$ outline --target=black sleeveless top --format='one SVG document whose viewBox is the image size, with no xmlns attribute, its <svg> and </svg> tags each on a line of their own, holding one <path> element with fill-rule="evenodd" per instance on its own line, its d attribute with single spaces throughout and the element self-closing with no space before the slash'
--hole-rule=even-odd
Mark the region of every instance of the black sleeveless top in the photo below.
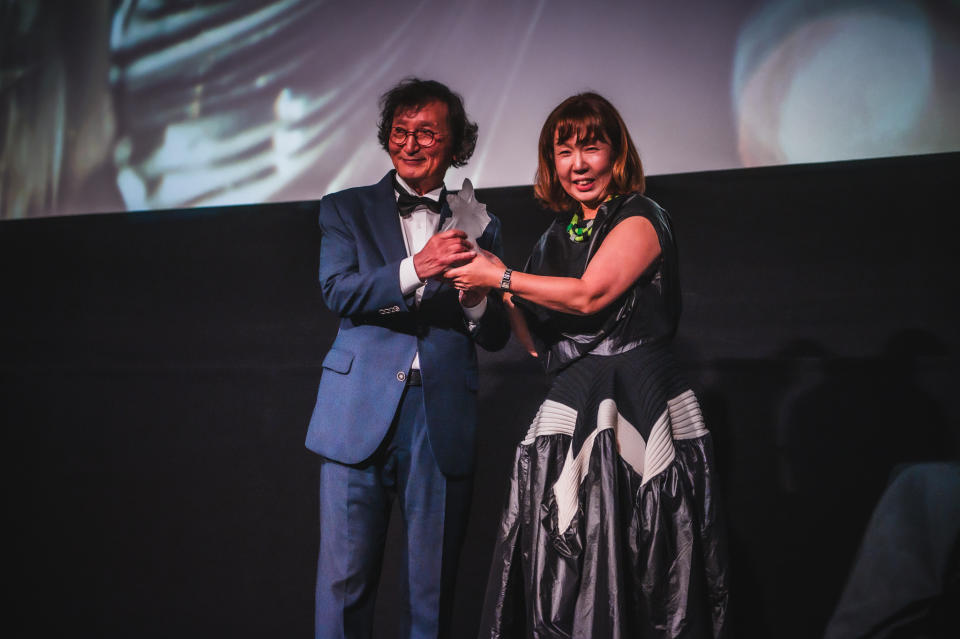
<svg viewBox="0 0 960 639">
<path fill-rule="evenodd" d="M 638 193 L 615 197 L 600 207 L 594 220 L 590 237 L 581 243 L 572 241 L 566 228 L 572 213 L 558 215 L 536 244 L 523 269 L 527 273 L 550 276 L 581 277 L 606 236 L 620 221 L 635 216 L 646 217 L 652 224 L 659 239 L 661 254 L 623 295 L 595 314 L 584 316 L 555 311 L 515 296 L 514 301 L 523 311 L 536 341 L 537 349 L 549 373 L 554 373 L 586 355 L 614 355 L 625 352 L 644 344 L 671 339 L 675 332 L 681 310 L 677 252 L 671 221 L 667 212 L 652 200 Z"/>
</svg>

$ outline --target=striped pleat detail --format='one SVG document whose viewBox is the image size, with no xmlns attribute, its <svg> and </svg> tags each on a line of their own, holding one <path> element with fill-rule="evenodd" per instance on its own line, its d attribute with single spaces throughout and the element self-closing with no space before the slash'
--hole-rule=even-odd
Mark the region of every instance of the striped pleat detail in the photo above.
<svg viewBox="0 0 960 639">
<path fill-rule="evenodd" d="M 575 457 L 573 455 L 573 446 L 569 447 L 563 469 L 553 488 L 557 506 L 558 530 L 563 531 L 567 529 L 577 509 L 579 487 L 587 473 L 591 451 L 596 437 L 604 430 L 611 428 L 613 424 L 608 424 L 602 428 L 598 427 L 586 439 Z"/>
<path fill-rule="evenodd" d="M 708 431 L 704 424 L 699 404 L 692 390 L 688 390 L 667 402 L 671 423 L 673 439 L 691 439 L 704 436 Z"/>
<path fill-rule="evenodd" d="M 577 417 L 577 411 L 567 405 L 547 399 L 541 405 L 523 441 L 520 445 L 529 445 L 539 436 L 559 434 L 572 436 L 576 425 Z"/>
<path fill-rule="evenodd" d="M 642 486 L 649 482 L 652 478 L 667 468 L 673 461 L 676 455 L 670 426 L 669 411 L 667 408 L 653 426 L 647 441 L 645 461 L 645 470 L 641 484 Z"/>
<path fill-rule="evenodd" d="M 616 440 L 621 459 L 628 463 L 638 475 L 643 475 L 646 464 L 647 444 L 637 428 L 622 415 L 617 410 L 615 402 L 611 399 L 606 399 L 601 406 L 601 415 L 605 408 L 615 414 L 615 424 Z"/>
<path fill-rule="evenodd" d="M 676 457 L 674 439 L 693 439 L 707 434 L 699 405 L 693 392 L 688 390 L 667 401 L 667 407 L 653 425 L 646 441 L 632 424 L 619 412 L 613 399 L 604 399 L 598 407 L 597 426 L 585 439 L 578 453 L 574 456 L 572 446 L 568 448 L 564 466 L 553 488 L 556 503 L 559 530 L 566 530 L 577 511 L 579 487 L 587 473 L 594 442 L 598 435 L 608 429 L 614 429 L 620 457 L 642 476 L 641 487 L 670 466 Z M 554 434 L 572 435 L 576 421 L 577 412 L 566 405 L 546 400 L 538 412 L 523 444 L 531 444 L 539 435 Z"/>
</svg>

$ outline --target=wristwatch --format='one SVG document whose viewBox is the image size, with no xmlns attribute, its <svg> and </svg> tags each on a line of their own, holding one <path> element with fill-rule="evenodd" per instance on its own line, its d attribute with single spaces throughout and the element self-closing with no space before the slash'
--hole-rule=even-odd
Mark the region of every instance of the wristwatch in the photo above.
<svg viewBox="0 0 960 639">
<path fill-rule="evenodd" d="M 500 289 L 504 291 L 509 291 L 511 279 L 512 269 L 507 268 L 502 276 L 500 284 Z"/>
</svg>

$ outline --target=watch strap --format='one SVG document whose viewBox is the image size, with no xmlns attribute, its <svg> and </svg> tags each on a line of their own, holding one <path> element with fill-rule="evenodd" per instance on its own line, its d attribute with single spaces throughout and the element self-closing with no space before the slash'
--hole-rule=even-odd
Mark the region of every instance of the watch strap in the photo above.
<svg viewBox="0 0 960 639">
<path fill-rule="evenodd" d="M 511 281 L 512 269 L 507 268 L 502 276 L 500 284 L 500 289 L 504 291 L 509 291 Z"/>
</svg>

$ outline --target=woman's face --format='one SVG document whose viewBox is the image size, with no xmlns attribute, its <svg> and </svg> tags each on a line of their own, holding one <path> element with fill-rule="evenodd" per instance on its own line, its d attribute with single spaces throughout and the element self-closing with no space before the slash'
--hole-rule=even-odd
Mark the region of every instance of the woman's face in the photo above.
<svg viewBox="0 0 960 639">
<path fill-rule="evenodd" d="M 607 196 L 612 178 L 613 164 L 612 149 L 609 144 L 601 140 L 577 142 L 574 136 L 564 140 L 555 139 L 554 148 L 554 159 L 556 172 L 562 188 L 572 197 L 580 203 L 585 211 L 596 210 Z"/>
</svg>

